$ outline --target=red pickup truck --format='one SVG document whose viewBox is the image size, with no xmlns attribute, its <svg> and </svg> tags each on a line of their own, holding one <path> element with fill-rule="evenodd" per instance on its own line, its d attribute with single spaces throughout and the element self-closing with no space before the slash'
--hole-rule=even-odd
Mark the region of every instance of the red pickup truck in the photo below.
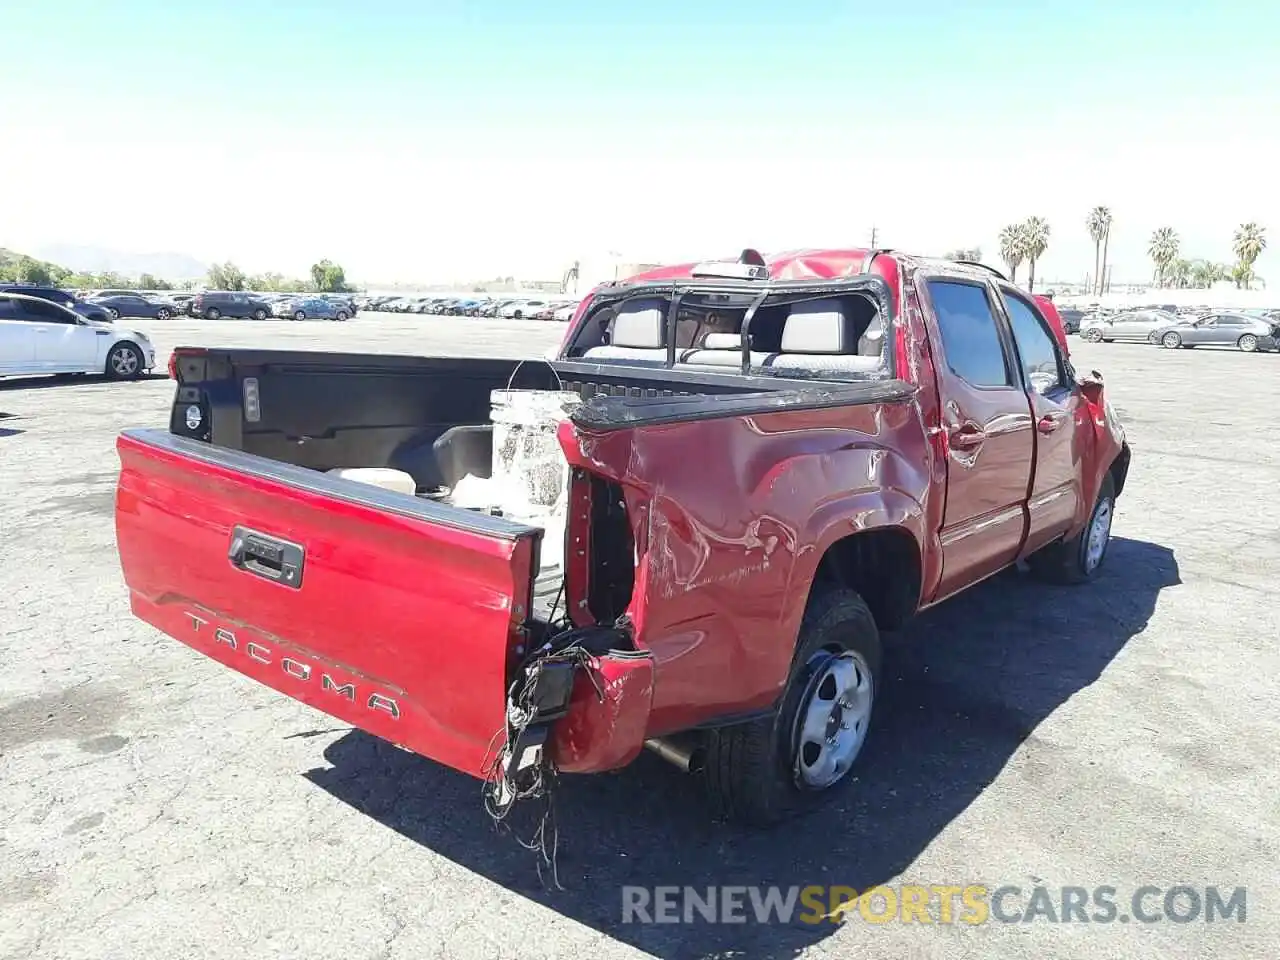
<svg viewBox="0 0 1280 960">
<path fill-rule="evenodd" d="M 596 288 L 578 310 L 555 360 L 533 361 L 179 348 L 170 367 L 177 388 L 169 430 L 131 429 L 122 433 L 115 527 L 134 614 L 210 657 L 375 735 L 488 782 L 500 803 L 533 792 L 546 771 L 597 772 L 626 766 L 646 747 L 704 778 L 717 810 L 748 822 L 771 822 L 846 785 L 871 725 L 882 677 L 880 632 L 1023 559 L 1035 573 L 1059 582 L 1089 581 L 1102 565 L 1131 454 L 1098 374 L 1079 378 L 1035 300 L 991 270 L 883 251 L 830 250 L 672 267 Z M 524 393 L 576 399 L 548 429 L 564 472 L 562 525 L 468 503 L 461 493 L 498 470 L 494 396 L 515 385 Z M 386 468 L 407 481 L 403 490 L 362 482 L 340 468 Z"/>
</svg>

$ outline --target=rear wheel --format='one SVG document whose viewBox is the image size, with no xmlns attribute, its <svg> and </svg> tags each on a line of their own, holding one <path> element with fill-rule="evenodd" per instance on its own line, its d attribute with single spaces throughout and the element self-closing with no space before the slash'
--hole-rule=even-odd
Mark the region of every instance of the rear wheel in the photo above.
<svg viewBox="0 0 1280 960">
<path fill-rule="evenodd" d="M 881 648 L 878 628 L 864 600 L 852 591 L 823 584 L 815 586 L 802 620 L 795 657 L 779 709 L 770 717 L 709 731 L 703 774 L 712 804 L 720 815 L 749 824 L 768 825 L 830 799 L 852 782 L 850 775 L 866 741 L 881 677 Z"/>
<path fill-rule="evenodd" d="M 1049 582 L 1071 584 L 1087 582 L 1095 577 L 1101 569 L 1109 546 L 1115 506 L 1115 489 L 1111 474 L 1106 474 L 1088 521 L 1083 529 L 1075 537 L 1045 547 L 1029 557 L 1028 562 L 1034 575 Z"/>
<path fill-rule="evenodd" d="M 1258 349 L 1258 340 L 1255 334 L 1244 334 L 1238 339 L 1237 344 L 1239 349 L 1244 352 L 1256 352 Z"/>
<path fill-rule="evenodd" d="M 143 371 L 143 357 L 139 348 L 131 343 L 118 343 L 110 351 L 107 358 L 105 370 L 106 375 L 112 379 L 123 380 L 137 379 Z"/>
<path fill-rule="evenodd" d="M 1084 331 L 1081 335 L 1084 340 L 1091 343 L 1096 343 L 1101 342 L 1103 338 L 1100 330 L 1096 328 L 1091 328 Z"/>
<path fill-rule="evenodd" d="M 1168 349 L 1179 349 L 1182 345 L 1182 340 L 1180 336 L 1177 332 L 1170 331 L 1163 335 L 1161 342 L 1163 346 Z"/>
<path fill-rule="evenodd" d="M 221 315 L 220 311 L 216 308 L 210 307 L 204 313 L 204 317 L 208 320 L 216 320 L 220 319 Z"/>
</svg>

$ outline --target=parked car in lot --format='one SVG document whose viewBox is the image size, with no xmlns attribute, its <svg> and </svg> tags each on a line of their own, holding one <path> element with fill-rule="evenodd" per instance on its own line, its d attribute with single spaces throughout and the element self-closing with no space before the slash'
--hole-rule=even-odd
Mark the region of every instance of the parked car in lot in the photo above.
<svg viewBox="0 0 1280 960">
<path fill-rule="evenodd" d="M 550 362 L 178 347 L 171 368 L 177 381 L 168 429 L 129 429 L 120 438 L 115 537 L 133 614 L 217 661 L 360 728 L 481 779 L 496 810 L 567 773 L 623 768 L 645 748 L 702 777 L 718 809 L 746 822 L 772 822 L 872 776 L 858 767 L 884 679 L 880 632 L 1024 559 L 1036 575 L 1055 582 L 1090 582 L 1102 570 L 1131 452 L 1100 377 L 1078 377 L 1034 299 L 999 275 L 945 261 L 863 250 L 810 250 L 764 262 L 675 265 L 595 289 Z M 450 503 L 453 488 L 507 469 L 523 444 L 515 423 L 550 439 L 523 471 L 492 484 L 489 499 Z M 489 419 L 497 402 L 521 405 L 523 419 Z M 509 479 L 564 476 L 527 494 Z M 341 471 L 369 467 L 382 487 Z"/>
<path fill-rule="evenodd" d="M 192 299 L 190 310 L 192 316 L 201 316 L 209 320 L 216 320 L 222 317 L 262 320 L 267 319 L 272 313 L 272 304 L 261 295 L 246 292 L 206 291 L 198 294 Z"/>
<path fill-rule="evenodd" d="M 113 320 L 123 317 L 167 320 L 175 314 L 175 306 L 171 303 L 153 300 L 138 294 L 112 294 L 114 295 L 94 297 L 90 302 L 107 310 Z"/>
<path fill-rule="evenodd" d="M 1153 340 L 1170 349 L 1189 348 L 1200 346 L 1231 346 L 1244 352 L 1275 351 L 1280 345 L 1280 325 L 1261 317 L 1235 312 L 1217 312 L 1198 318 L 1178 318 L 1176 322 L 1162 327 L 1153 333 Z"/>
<path fill-rule="evenodd" d="M 274 306 L 274 315 L 300 321 L 311 319 L 324 319 L 346 321 L 351 315 L 350 307 L 344 303 L 319 297 L 300 297 L 278 301 Z"/>
<path fill-rule="evenodd" d="M 1161 310 L 1140 310 L 1105 316 L 1087 317 L 1081 324 L 1080 335 L 1085 341 L 1098 342 L 1126 341 L 1133 342 L 1155 342 L 1154 336 L 1161 328 L 1177 323 L 1177 314 Z"/>
<path fill-rule="evenodd" d="M 522 319 L 526 317 L 530 317 L 545 308 L 548 304 L 546 300 L 535 299 L 531 300 L 517 300 L 503 308 L 498 315 L 505 318 Z"/>
<path fill-rule="evenodd" d="M 13 292 L 0 292 L 0 376 L 44 374 L 103 374 L 114 379 L 135 379 L 155 366 L 155 348 L 144 333 L 89 319 L 70 309 L 46 299 Z"/>
<path fill-rule="evenodd" d="M 91 320 L 108 324 L 112 319 L 110 313 L 103 307 L 88 302 L 64 290 L 54 287 L 15 283 L 0 283 L 0 293 L 12 293 L 36 297 L 57 304 Z"/>
</svg>

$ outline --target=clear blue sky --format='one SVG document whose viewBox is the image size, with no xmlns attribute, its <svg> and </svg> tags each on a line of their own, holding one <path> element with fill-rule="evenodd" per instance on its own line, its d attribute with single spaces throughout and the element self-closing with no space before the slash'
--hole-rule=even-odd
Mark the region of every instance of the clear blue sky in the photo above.
<svg viewBox="0 0 1280 960">
<path fill-rule="evenodd" d="M 862 241 L 873 221 L 895 245 L 929 248 L 979 244 L 992 256 L 1000 225 L 1034 213 L 1048 217 L 1055 234 L 1044 270 L 1071 279 L 1092 268 L 1092 252 L 1082 224 L 1089 205 L 1106 202 L 1115 212 L 1117 273 L 1145 275 L 1145 241 L 1154 227 L 1169 224 L 1182 234 L 1186 255 L 1228 259 L 1231 230 L 1243 219 L 1259 219 L 1280 236 L 1280 185 L 1272 173 L 1280 141 L 1280 5 L 1073 2 L 1020 5 L 672 2 L 331 2 L 222 2 L 11 0 L 5 15 L 6 56 L 0 60 L 6 119 L 18 142 L 56 145 L 56 162 L 37 149 L 0 157 L 0 173 L 31 185 L 0 224 L 0 246 L 56 240 L 237 258 L 252 269 L 300 270 L 319 255 L 341 258 L 352 274 L 379 277 L 555 269 L 560 261 L 614 248 L 633 258 L 714 254 L 749 243 L 763 248 Z M 172 218 L 158 237 L 152 216 Z M 205 207 L 199 224 L 179 213 Z"/>
</svg>

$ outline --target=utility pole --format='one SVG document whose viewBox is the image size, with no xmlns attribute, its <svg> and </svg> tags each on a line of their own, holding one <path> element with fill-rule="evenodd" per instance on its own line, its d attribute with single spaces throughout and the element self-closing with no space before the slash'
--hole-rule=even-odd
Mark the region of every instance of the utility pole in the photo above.
<svg viewBox="0 0 1280 960">
<path fill-rule="evenodd" d="M 874 224 L 871 229 L 870 246 L 870 250 L 878 249 L 878 232 L 877 228 Z"/>
</svg>

